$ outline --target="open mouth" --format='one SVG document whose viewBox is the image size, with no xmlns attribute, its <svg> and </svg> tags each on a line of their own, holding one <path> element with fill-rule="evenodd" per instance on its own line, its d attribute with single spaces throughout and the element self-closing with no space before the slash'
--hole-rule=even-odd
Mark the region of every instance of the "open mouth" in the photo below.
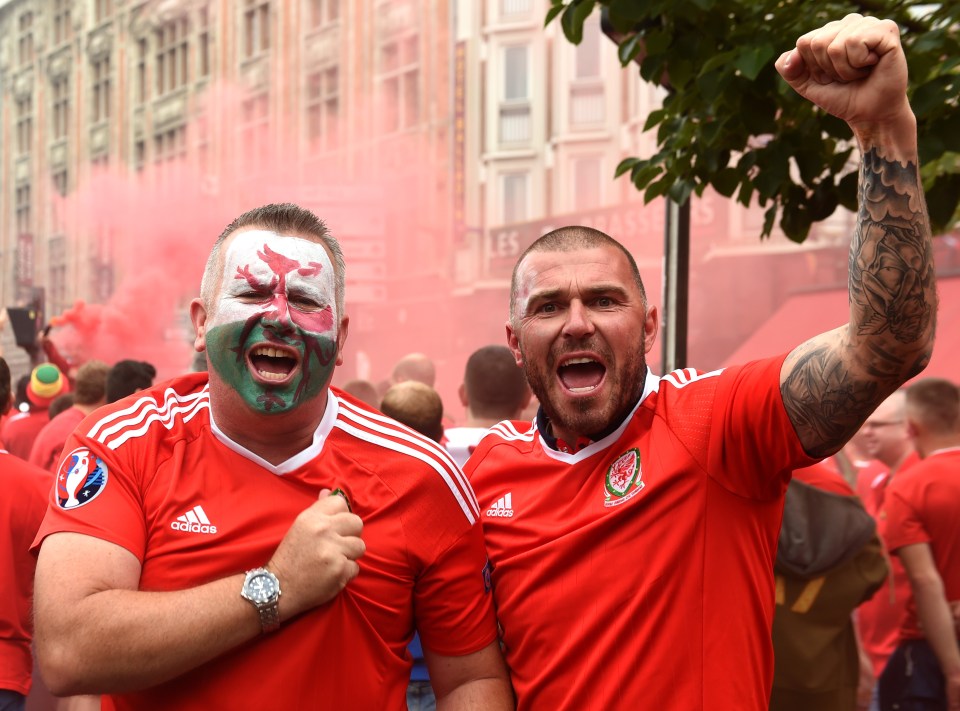
<svg viewBox="0 0 960 711">
<path fill-rule="evenodd" d="M 585 357 L 579 357 L 568 360 L 557 369 L 558 377 L 566 389 L 575 394 L 589 393 L 597 389 L 604 382 L 606 370 L 605 366 L 593 358 Z"/>
<path fill-rule="evenodd" d="M 296 353 L 271 346 L 259 346 L 252 349 L 249 354 L 248 359 L 255 373 L 262 379 L 269 382 L 280 383 L 285 381 L 289 378 L 299 365 L 299 359 Z"/>
</svg>

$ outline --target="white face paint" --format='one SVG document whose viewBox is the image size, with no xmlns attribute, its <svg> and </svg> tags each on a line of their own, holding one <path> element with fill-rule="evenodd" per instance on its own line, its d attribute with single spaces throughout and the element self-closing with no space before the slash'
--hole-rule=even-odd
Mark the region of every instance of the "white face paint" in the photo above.
<svg viewBox="0 0 960 711">
<path fill-rule="evenodd" d="M 220 291 L 215 300 L 210 327 L 247 320 L 258 314 L 266 318 L 289 318 L 302 328 L 320 334 L 336 329 L 339 320 L 336 306 L 334 269 L 323 244 L 295 237 L 282 236 L 270 231 L 252 230 L 237 234 L 231 241 L 225 259 Z"/>
</svg>

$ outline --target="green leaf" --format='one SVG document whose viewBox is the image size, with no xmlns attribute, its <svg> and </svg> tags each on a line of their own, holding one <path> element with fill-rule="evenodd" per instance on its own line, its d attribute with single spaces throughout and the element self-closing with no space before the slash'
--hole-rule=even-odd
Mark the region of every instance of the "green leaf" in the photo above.
<svg viewBox="0 0 960 711">
<path fill-rule="evenodd" d="M 773 205 L 765 211 L 765 217 L 762 230 L 761 237 L 769 237 L 772 231 L 776 217 L 777 209 L 776 205 Z"/>
<path fill-rule="evenodd" d="M 756 46 L 748 46 L 738 55 L 734 61 L 734 65 L 741 73 L 745 78 L 751 81 L 755 80 L 762 70 L 768 65 L 776 53 L 773 47 L 764 44 Z"/>
<path fill-rule="evenodd" d="M 838 200 L 841 206 L 855 213 L 858 209 L 858 197 L 859 171 L 854 170 L 842 177 L 837 186 L 838 196 Z"/>
<path fill-rule="evenodd" d="M 678 180 L 670 187 L 667 194 L 675 202 L 680 205 L 684 205 L 689 198 L 694 186 L 694 184 L 688 181 L 682 180 Z"/>
<path fill-rule="evenodd" d="M 644 192 L 644 202 L 648 203 L 654 199 L 663 196 L 670 188 L 673 181 L 669 175 L 664 175 L 661 179 L 649 185 Z"/>
<path fill-rule="evenodd" d="M 574 0 L 571 4 L 567 6 L 562 15 L 561 22 L 565 36 L 573 45 L 579 45 L 582 40 L 583 32 L 583 24 L 586 19 L 592 12 L 596 4 L 596 0 Z"/>
<path fill-rule="evenodd" d="M 633 169 L 636 165 L 647 162 L 635 157 L 630 157 L 621 161 L 616 168 L 614 177 L 618 178 L 626 172 Z"/>
<path fill-rule="evenodd" d="M 640 34 L 634 34 L 619 44 L 618 49 L 618 55 L 621 65 L 625 66 L 635 59 L 638 55 L 643 47 Z"/>
<path fill-rule="evenodd" d="M 560 2 L 555 2 L 546 15 L 544 23 L 544 27 L 548 26 L 556 17 L 558 15 L 564 10 L 564 5 Z"/>
<path fill-rule="evenodd" d="M 660 175 L 663 171 L 662 167 L 658 165 L 648 165 L 644 166 L 636 166 L 631 173 L 631 180 L 637 190 L 643 190 L 652 180 Z"/>
<path fill-rule="evenodd" d="M 960 201 L 960 174 L 954 173 L 953 174 L 941 175 L 930 189 L 926 191 L 926 201 L 931 222 L 935 232 L 942 232 L 954 221 Z"/>
<path fill-rule="evenodd" d="M 738 171 L 730 166 L 717 171 L 710 182 L 713 188 L 721 195 L 728 198 L 732 196 L 740 182 L 740 176 Z"/>
</svg>

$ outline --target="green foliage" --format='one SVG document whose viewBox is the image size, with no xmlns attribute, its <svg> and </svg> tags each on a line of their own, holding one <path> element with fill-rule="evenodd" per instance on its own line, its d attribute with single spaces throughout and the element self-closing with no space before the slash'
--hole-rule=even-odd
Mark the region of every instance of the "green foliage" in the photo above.
<svg viewBox="0 0 960 711">
<path fill-rule="evenodd" d="M 753 198 L 766 208 L 762 237 L 768 236 L 779 218 L 780 228 L 794 241 L 803 242 L 813 223 L 825 219 L 839 206 L 856 208 L 857 168 L 851 164 L 852 136 L 848 127 L 798 96 L 778 75 L 772 63 L 802 34 L 853 11 L 898 21 L 910 69 L 911 104 L 917 117 L 921 171 L 935 234 L 960 223 L 960 2 L 932 4 L 918 0 L 863 0 L 859 2 L 788 0 L 552 0 L 546 24 L 558 17 L 567 40 L 579 44 L 585 19 L 600 5 L 607 34 L 618 39 L 618 57 L 624 66 L 637 61 L 642 79 L 667 88 L 662 108 L 649 114 L 644 130 L 657 130 L 657 153 L 646 158 L 627 158 L 617 166 L 616 176 L 627 175 L 648 201 L 663 194 L 681 202 L 709 187 L 748 206 Z"/>
</svg>

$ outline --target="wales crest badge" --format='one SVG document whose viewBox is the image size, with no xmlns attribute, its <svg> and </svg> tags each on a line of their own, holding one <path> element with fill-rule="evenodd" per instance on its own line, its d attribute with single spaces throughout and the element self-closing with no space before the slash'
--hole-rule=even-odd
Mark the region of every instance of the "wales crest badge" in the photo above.
<svg viewBox="0 0 960 711">
<path fill-rule="evenodd" d="M 605 497 L 604 506 L 609 507 L 619 506 L 629 500 L 643 489 L 645 485 L 642 479 L 640 456 L 638 448 L 632 448 L 617 458 L 608 469 L 605 480 Z"/>
</svg>

